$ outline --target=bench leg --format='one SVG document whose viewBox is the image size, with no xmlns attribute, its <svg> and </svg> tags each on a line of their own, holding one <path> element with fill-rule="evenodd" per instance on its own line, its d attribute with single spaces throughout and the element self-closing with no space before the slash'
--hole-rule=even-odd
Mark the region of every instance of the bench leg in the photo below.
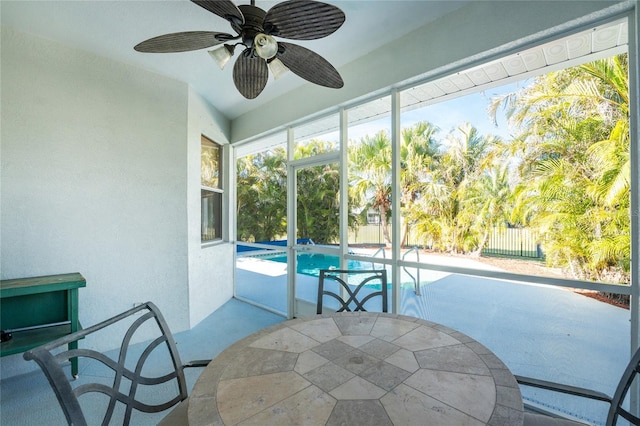
<svg viewBox="0 0 640 426">
<path fill-rule="evenodd" d="M 70 359 L 71 365 L 71 372 L 74 379 L 77 379 L 79 375 L 79 368 L 78 359 L 79 358 L 75 357 Z M 70 350 L 79 348 L 78 347 L 78 342 L 72 342 L 68 344 L 69 351 Z"/>
</svg>

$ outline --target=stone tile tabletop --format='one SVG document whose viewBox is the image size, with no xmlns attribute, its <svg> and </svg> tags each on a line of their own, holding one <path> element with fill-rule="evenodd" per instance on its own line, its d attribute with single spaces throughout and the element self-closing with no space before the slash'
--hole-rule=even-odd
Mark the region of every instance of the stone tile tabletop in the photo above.
<svg viewBox="0 0 640 426">
<path fill-rule="evenodd" d="M 509 370 L 491 351 L 467 336 L 441 325 L 411 317 L 380 313 L 348 312 L 287 321 L 256 333 L 232 345 L 212 361 L 200 376 L 190 396 L 188 412 L 190 425 L 368 425 L 457 425 L 523 425 L 523 402 L 517 382 Z"/>
</svg>

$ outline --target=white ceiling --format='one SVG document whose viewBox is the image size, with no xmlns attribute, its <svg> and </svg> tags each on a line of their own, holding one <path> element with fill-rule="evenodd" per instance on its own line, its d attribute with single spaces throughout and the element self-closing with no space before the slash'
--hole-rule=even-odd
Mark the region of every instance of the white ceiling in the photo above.
<svg viewBox="0 0 640 426">
<path fill-rule="evenodd" d="M 238 93 L 233 83 L 231 65 L 220 71 L 205 50 L 167 54 L 149 54 L 135 52 L 132 47 L 142 41 L 158 35 L 175 32 L 198 30 L 227 32 L 232 33 L 229 23 L 223 19 L 186 0 L 142 1 L 19 1 L 1 0 L 0 13 L 2 26 L 60 42 L 66 45 L 165 75 L 186 82 L 229 118 L 233 119 L 305 83 L 291 72 L 276 81 L 271 77 L 264 91 L 257 99 L 247 100 Z M 344 10 L 347 21 L 337 32 L 323 39 L 310 41 L 293 41 L 322 55 L 339 70 L 341 66 L 448 13 L 461 7 L 470 1 L 396 0 L 324 0 Z M 257 0 L 255 5 L 266 10 L 280 2 L 269 0 Z M 241 0 L 235 4 L 249 4 L 250 0 Z"/>
</svg>

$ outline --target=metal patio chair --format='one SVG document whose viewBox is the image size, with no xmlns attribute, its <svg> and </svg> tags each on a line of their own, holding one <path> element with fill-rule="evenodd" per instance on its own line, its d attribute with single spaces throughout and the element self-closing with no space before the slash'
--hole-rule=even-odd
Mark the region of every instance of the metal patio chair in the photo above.
<svg viewBox="0 0 640 426">
<path fill-rule="evenodd" d="M 81 426 L 88 423 L 117 424 L 129 425 L 134 410 L 144 413 L 158 413 L 176 406 L 161 422 L 172 425 L 186 424 L 187 386 L 183 369 L 187 367 L 205 367 L 211 360 L 200 360 L 182 364 L 175 341 L 159 309 L 150 301 L 100 323 L 58 339 L 24 353 L 24 359 L 36 361 L 46 376 L 55 394 L 69 424 Z M 101 330 L 108 329 L 124 336 L 117 355 L 110 357 L 98 351 L 83 348 L 66 350 L 69 342 L 99 338 Z M 76 357 L 82 367 L 90 366 L 98 369 L 73 381 L 69 368 L 69 360 Z M 136 332 L 148 343 L 129 346 Z"/>
<path fill-rule="evenodd" d="M 605 402 L 609 404 L 609 409 L 606 421 L 606 426 L 615 426 L 620 418 L 627 420 L 630 424 L 636 425 L 640 425 L 640 418 L 631 413 L 622 407 L 629 389 L 633 381 L 640 372 L 640 349 L 638 349 L 627 366 L 620 380 L 613 397 L 597 391 L 521 376 L 515 376 L 519 384 L 553 391 Z M 581 423 L 536 413 L 525 413 L 524 426 L 541 426 L 552 425 L 556 426 L 583 425 Z"/>
<path fill-rule="evenodd" d="M 388 312 L 387 292 L 387 277 L 386 270 L 349 270 L 325 269 L 320 271 L 318 291 L 317 310 L 317 314 L 322 314 L 324 296 L 328 296 L 333 299 L 338 301 L 339 305 L 337 312 L 348 311 L 365 311 L 364 304 L 371 299 L 375 297 L 381 297 L 382 301 L 381 306 L 381 312 Z M 325 281 L 334 281 L 340 284 L 337 293 L 326 289 Z M 356 276 L 357 283 L 352 291 L 349 285 L 350 279 Z M 380 285 L 380 290 L 373 290 L 373 285 Z M 343 298 L 341 294 L 347 294 L 347 299 Z M 361 293 L 362 297 L 358 298 Z"/>
</svg>

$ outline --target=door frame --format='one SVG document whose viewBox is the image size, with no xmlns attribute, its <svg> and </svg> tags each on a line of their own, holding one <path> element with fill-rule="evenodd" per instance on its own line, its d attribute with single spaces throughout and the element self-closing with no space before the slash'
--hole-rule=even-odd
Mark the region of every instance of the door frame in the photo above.
<svg viewBox="0 0 640 426">
<path fill-rule="evenodd" d="M 313 254 L 326 254 L 339 256 L 341 264 L 344 260 L 342 254 L 344 228 L 342 218 L 343 207 L 342 198 L 344 183 L 343 163 L 341 160 L 342 143 L 339 151 L 296 160 L 289 160 L 287 167 L 287 215 L 289 219 L 287 223 L 287 265 L 288 271 L 297 271 L 297 257 L 298 253 Z M 339 219 L 340 233 L 340 243 L 338 248 L 323 246 L 297 244 L 297 172 L 303 169 L 337 163 L 340 170 L 340 208 Z M 297 273 L 288 273 L 287 278 L 288 289 L 287 294 L 288 318 L 315 315 L 316 305 L 296 298 L 297 278 Z M 294 146 L 291 142 L 288 146 Z"/>
</svg>

